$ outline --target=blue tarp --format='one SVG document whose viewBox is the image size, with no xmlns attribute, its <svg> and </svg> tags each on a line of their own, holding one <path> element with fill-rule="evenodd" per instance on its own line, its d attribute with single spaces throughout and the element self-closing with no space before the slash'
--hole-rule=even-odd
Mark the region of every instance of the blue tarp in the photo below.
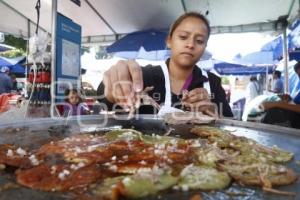
<svg viewBox="0 0 300 200">
<path fill-rule="evenodd" d="M 295 49 L 300 47 L 300 21 L 298 20 L 294 22 L 290 27 L 291 32 L 287 35 L 288 50 L 290 53 L 294 51 Z M 265 44 L 261 49 L 261 51 L 269 51 L 273 52 L 273 56 L 274 60 L 278 60 L 282 59 L 283 51 L 283 43 L 282 34 L 275 39 Z M 292 60 L 291 57 L 290 60 Z"/>
<path fill-rule="evenodd" d="M 298 50 L 295 50 L 291 52 L 289 52 L 289 60 L 293 60 L 300 61 L 300 49 L 296 49 Z"/>
<path fill-rule="evenodd" d="M 275 67 L 274 65 L 266 66 L 268 65 L 262 66 L 249 66 L 238 64 L 229 63 L 225 62 L 222 62 L 214 64 L 214 69 L 221 75 L 246 75 L 261 74 L 265 74 L 268 67 L 268 73 L 272 73 L 274 71 Z"/>
<path fill-rule="evenodd" d="M 25 68 L 19 63 L 21 63 L 25 61 L 25 57 L 21 57 L 13 59 L 3 58 L 5 57 L 0 57 L 0 68 L 1 68 L 5 66 L 10 68 L 10 72 L 15 73 L 25 74 Z"/>
<path fill-rule="evenodd" d="M 151 30 L 147 30 L 145 31 L 141 31 L 130 33 L 118 40 L 107 48 L 106 51 L 109 53 L 119 52 L 130 51 L 139 51 L 142 47 L 147 51 L 162 50 L 166 49 L 166 39 L 168 34 L 169 33 L 165 31 Z"/>
<path fill-rule="evenodd" d="M 260 51 L 256 52 L 253 52 L 246 55 L 242 56 L 239 54 L 235 56 L 234 61 L 235 63 L 239 64 L 248 65 L 265 64 L 272 65 L 277 63 L 273 58 L 273 52 L 269 51 Z"/>
</svg>

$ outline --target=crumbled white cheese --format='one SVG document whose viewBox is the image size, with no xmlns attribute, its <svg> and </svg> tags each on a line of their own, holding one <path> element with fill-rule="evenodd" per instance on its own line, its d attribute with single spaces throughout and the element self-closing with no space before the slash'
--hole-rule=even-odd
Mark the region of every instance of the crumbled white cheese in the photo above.
<svg viewBox="0 0 300 200">
<path fill-rule="evenodd" d="M 128 155 L 124 155 L 122 158 L 122 159 L 127 160 L 128 159 Z"/>
<path fill-rule="evenodd" d="M 137 134 L 133 134 L 135 133 L 131 131 L 126 131 L 128 132 L 124 132 L 120 135 L 118 135 L 118 139 L 119 138 L 123 140 L 130 141 L 135 139 L 136 135 Z"/>
<path fill-rule="evenodd" d="M 80 161 L 77 165 L 75 164 L 71 164 L 70 168 L 74 170 L 77 170 L 85 166 L 85 163 L 81 162 Z"/>
<path fill-rule="evenodd" d="M 114 155 L 111 159 L 112 161 L 116 161 L 117 157 L 115 156 Z"/>
<path fill-rule="evenodd" d="M 159 155 L 161 155 L 165 152 L 163 150 L 155 149 L 154 152 L 154 154 Z"/>
<path fill-rule="evenodd" d="M 13 157 L 14 155 L 13 151 L 10 149 L 8 150 L 6 155 L 9 157 Z"/>
<path fill-rule="evenodd" d="M 74 150 L 75 150 L 76 153 L 80 153 L 84 152 L 80 147 L 76 146 Z"/>
<path fill-rule="evenodd" d="M 77 166 L 80 168 L 84 167 L 85 165 L 85 163 L 81 162 L 80 163 L 79 162 Z"/>
<path fill-rule="evenodd" d="M 199 140 L 194 140 L 191 145 L 191 147 L 196 147 L 194 148 L 201 147 L 201 142 L 200 144 Z"/>
<path fill-rule="evenodd" d="M 50 172 L 52 175 L 56 173 L 57 167 L 56 166 L 52 166 L 51 168 L 51 172 Z"/>
<path fill-rule="evenodd" d="M 156 135 L 156 139 L 161 139 L 162 137 L 158 135 Z"/>
<path fill-rule="evenodd" d="M 218 143 L 217 145 L 217 142 L 214 142 L 212 145 L 212 146 L 217 147 Z M 230 145 L 231 147 L 231 144 Z M 232 145 L 233 145 L 233 144 L 232 143 Z"/>
<path fill-rule="evenodd" d="M 21 157 L 25 157 L 23 156 L 27 155 L 27 152 L 20 147 L 16 150 L 16 153 L 20 155 Z"/>
<path fill-rule="evenodd" d="M 69 171 L 65 169 L 64 168 L 63 173 L 67 174 L 65 175 L 70 175 L 70 171 Z"/>
<path fill-rule="evenodd" d="M 177 148 L 176 146 L 168 146 L 166 150 L 169 152 L 176 152 Z"/>
<path fill-rule="evenodd" d="M 177 185 L 175 185 L 171 188 L 174 190 L 179 190 L 181 188 Z"/>
<path fill-rule="evenodd" d="M 109 171 L 110 170 L 114 172 L 117 172 L 118 169 L 116 165 L 113 165 L 109 167 Z"/>
<path fill-rule="evenodd" d="M 148 163 L 143 160 L 139 162 L 140 164 L 145 165 Z"/>
<path fill-rule="evenodd" d="M 131 179 L 129 177 L 125 177 L 122 181 L 122 182 L 124 185 L 128 185 L 130 183 Z"/>
<path fill-rule="evenodd" d="M 112 164 L 108 162 L 107 162 L 102 165 L 106 166 L 110 166 Z"/>
<path fill-rule="evenodd" d="M 186 191 L 190 190 L 189 189 L 188 185 L 184 184 L 181 186 L 182 191 L 186 192 Z"/>
<path fill-rule="evenodd" d="M 170 142 L 172 145 L 177 145 L 177 140 L 175 139 L 171 139 Z"/>
<path fill-rule="evenodd" d="M 287 171 L 286 167 L 282 166 L 280 166 L 278 170 L 279 173 L 283 173 L 287 172 Z"/>
<path fill-rule="evenodd" d="M 96 150 L 97 147 L 95 145 L 93 146 L 88 146 L 87 149 L 88 152 L 92 152 L 92 151 Z"/>
<path fill-rule="evenodd" d="M 65 180 L 65 179 L 69 174 L 70 176 L 70 171 L 69 171 L 65 169 L 63 171 L 59 173 L 58 178 L 61 180 Z"/>
<path fill-rule="evenodd" d="M 37 166 L 35 165 L 39 165 L 39 162 L 35 156 L 36 155 L 31 155 L 29 158 L 32 164 L 32 165 Z"/>
</svg>

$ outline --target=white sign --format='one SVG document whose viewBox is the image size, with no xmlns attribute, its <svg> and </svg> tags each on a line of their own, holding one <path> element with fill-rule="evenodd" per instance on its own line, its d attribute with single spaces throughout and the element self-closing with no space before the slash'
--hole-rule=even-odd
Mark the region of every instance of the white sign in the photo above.
<svg viewBox="0 0 300 200">
<path fill-rule="evenodd" d="M 79 61 L 80 55 L 80 49 L 79 45 L 70 41 L 63 39 L 62 42 L 62 75 L 77 77 L 81 74 L 80 73 L 78 69 L 80 69 L 80 59 Z"/>
</svg>

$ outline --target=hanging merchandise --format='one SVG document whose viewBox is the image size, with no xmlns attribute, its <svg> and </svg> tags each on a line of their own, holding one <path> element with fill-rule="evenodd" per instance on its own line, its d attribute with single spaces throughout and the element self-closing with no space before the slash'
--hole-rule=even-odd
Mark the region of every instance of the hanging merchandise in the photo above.
<svg viewBox="0 0 300 200">
<path fill-rule="evenodd" d="M 49 34 L 39 30 L 40 12 L 41 5 L 41 1 L 38 0 L 35 7 L 37 14 L 37 23 L 35 33 L 29 40 L 29 48 L 28 63 L 29 61 L 28 68 L 28 75 L 27 82 L 29 83 L 28 92 L 30 94 L 28 99 L 30 106 L 28 114 L 31 114 L 31 112 L 37 113 L 37 109 L 43 107 L 49 111 L 49 109 L 51 102 L 50 88 L 51 86 L 51 53 L 47 52 L 48 46 L 51 41 Z"/>
</svg>

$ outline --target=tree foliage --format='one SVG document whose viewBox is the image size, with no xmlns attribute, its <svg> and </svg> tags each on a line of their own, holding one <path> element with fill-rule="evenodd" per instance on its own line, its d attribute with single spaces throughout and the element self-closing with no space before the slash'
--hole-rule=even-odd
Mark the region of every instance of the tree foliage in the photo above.
<svg viewBox="0 0 300 200">
<path fill-rule="evenodd" d="M 26 52 L 26 48 L 27 44 L 26 40 L 25 40 L 21 38 L 14 37 L 13 35 L 5 35 L 5 39 L 4 44 L 5 44 L 15 47 L 17 49 L 19 49 L 23 51 L 24 52 Z"/>
<path fill-rule="evenodd" d="M 12 50 L 7 51 L 3 52 L 0 52 L 0 56 L 8 58 L 13 58 L 21 56 L 24 56 L 25 54 L 25 52 L 23 50 L 19 49 L 14 49 Z"/>
</svg>

